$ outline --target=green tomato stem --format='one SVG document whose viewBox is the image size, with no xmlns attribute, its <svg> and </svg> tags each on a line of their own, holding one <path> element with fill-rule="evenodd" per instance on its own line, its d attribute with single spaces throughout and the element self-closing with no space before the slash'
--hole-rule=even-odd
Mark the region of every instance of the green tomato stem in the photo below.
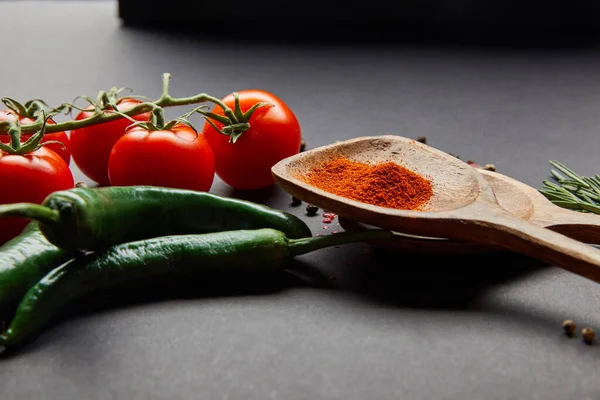
<svg viewBox="0 0 600 400">
<path fill-rule="evenodd" d="M 165 99 L 169 98 L 170 99 L 171 97 L 169 93 L 169 85 L 171 74 L 169 73 L 164 73 L 162 77 L 162 81 L 163 85 L 162 90 L 162 94 L 161 99 Z"/>
<path fill-rule="evenodd" d="M 14 125 L 9 128 L 8 133 L 10 137 L 10 147 L 16 150 L 18 150 L 21 146 L 21 130 L 17 121 Z"/>
<path fill-rule="evenodd" d="M 164 129 L 165 125 L 165 121 L 163 112 L 163 108 L 157 107 L 152 111 L 152 121 L 154 126 L 159 130 L 160 130 Z"/>
<path fill-rule="evenodd" d="M 110 97 L 108 93 L 104 91 L 102 91 L 99 93 L 98 102 L 101 106 L 112 105 L 112 102 Z"/>
<path fill-rule="evenodd" d="M 157 107 L 165 107 L 182 106 L 207 102 L 211 102 L 218 105 L 225 110 L 225 114 L 231 119 L 237 123 L 237 119 L 230 108 L 218 99 L 205 93 L 202 93 L 194 96 L 179 98 L 163 97 L 153 102 L 145 102 L 137 105 L 122 113 L 131 116 L 151 111 Z M 46 133 L 50 133 L 73 130 L 116 120 L 123 117 L 115 113 L 95 113 L 89 117 L 81 120 L 71 120 L 52 125 L 47 126 Z M 41 129 L 42 123 L 37 123 L 22 126 L 21 133 L 33 133 Z M 0 125 L 0 133 L 4 133 L 8 131 L 6 125 Z"/>
</svg>

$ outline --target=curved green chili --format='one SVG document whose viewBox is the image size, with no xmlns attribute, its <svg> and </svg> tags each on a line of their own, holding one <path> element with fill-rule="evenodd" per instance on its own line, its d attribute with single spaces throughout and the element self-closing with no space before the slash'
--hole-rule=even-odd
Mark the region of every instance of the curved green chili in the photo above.
<svg viewBox="0 0 600 400">
<path fill-rule="evenodd" d="M 330 246 L 362 241 L 393 239 L 392 232 L 377 230 L 357 232 L 343 232 L 339 234 L 299 239 L 289 239 L 282 232 L 272 229 L 259 229 L 222 232 L 194 235 L 179 235 L 156 238 L 114 246 L 101 253 L 94 253 L 71 261 L 58 267 L 49 273 L 27 292 L 18 307 L 15 316 L 7 330 L 0 337 L 0 345 L 7 346 L 17 345 L 39 332 L 60 310 L 65 304 L 86 294 L 101 289 L 151 277 L 170 275 L 197 275 L 210 270 L 241 271 L 275 270 L 284 269 L 287 261 L 293 257 Z"/>
<path fill-rule="evenodd" d="M 4 313 L 12 307 L 16 306 L 26 292 L 50 271 L 66 262 L 73 257 L 73 253 L 59 248 L 50 243 L 41 232 L 36 221 L 27 225 L 20 235 L 12 239 L 0 246 L 0 313 Z"/>
<path fill-rule="evenodd" d="M 48 196 L 41 205 L 26 203 L 9 204 L 0 206 L 0 217 L 17 216 L 29 218 L 40 221 L 42 231 L 49 241 L 59 247 L 72 250 L 100 250 L 114 245 L 148 238 L 178 234 L 195 234 L 229 230 L 271 228 L 282 231 L 291 238 L 311 237 L 311 231 L 301 219 L 289 213 L 246 201 L 223 197 L 204 192 L 148 186 L 130 186 L 125 187 L 77 188 L 55 192 Z"/>
</svg>

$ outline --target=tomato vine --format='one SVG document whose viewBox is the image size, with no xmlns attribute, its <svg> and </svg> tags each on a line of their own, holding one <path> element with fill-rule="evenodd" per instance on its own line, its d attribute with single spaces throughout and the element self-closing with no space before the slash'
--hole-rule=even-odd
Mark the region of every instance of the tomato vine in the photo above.
<svg viewBox="0 0 600 400">
<path fill-rule="evenodd" d="M 30 124 L 21 125 L 12 121 L 0 122 L 0 134 L 10 134 L 16 130 L 22 133 L 37 133 L 44 129 L 44 133 L 49 133 L 72 130 L 113 121 L 122 118 L 123 114 L 130 116 L 152 111 L 158 108 L 189 105 L 210 102 L 216 104 L 224 110 L 224 117 L 215 115 L 209 112 L 204 111 L 199 107 L 192 111 L 202 113 L 207 121 L 214 117 L 227 126 L 220 131 L 225 135 L 230 135 L 232 143 L 242 133 L 250 128 L 248 121 L 249 115 L 239 113 L 234 111 L 219 99 L 206 93 L 201 93 L 194 96 L 177 98 L 172 96 L 169 92 L 170 73 L 163 73 L 162 78 L 162 95 L 156 100 L 145 101 L 121 113 L 105 113 L 109 110 L 116 110 L 116 103 L 117 95 L 121 89 L 113 88 L 109 91 L 100 91 L 96 101 L 84 96 L 79 96 L 94 105 L 94 112 L 90 117 L 79 120 L 70 120 L 50 125 L 45 124 L 46 119 L 40 111 L 44 102 L 38 99 L 25 103 L 29 106 L 34 106 L 36 113 L 36 121 Z M 51 113 L 64 112 L 69 113 L 73 108 L 80 109 L 73 104 L 69 103 L 64 103 L 54 109 Z M 255 109 L 264 105 L 260 104 Z"/>
</svg>

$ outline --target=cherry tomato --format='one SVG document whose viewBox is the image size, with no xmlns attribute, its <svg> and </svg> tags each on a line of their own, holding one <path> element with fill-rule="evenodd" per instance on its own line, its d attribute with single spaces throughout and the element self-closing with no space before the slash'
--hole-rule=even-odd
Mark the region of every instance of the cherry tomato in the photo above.
<svg viewBox="0 0 600 400">
<path fill-rule="evenodd" d="M 215 173 L 213 152 L 209 144 L 201 134 L 196 135 L 192 128 L 183 124 L 177 124 L 171 130 L 149 131 L 141 127 L 135 127 L 119 139 L 111 151 L 108 168 L 111 185 L 118 186 L 147 185 L 202 191 L 207 191 L 211 188 Z"/>
<path fill-rule="evenodd" d="M 49 144 L 46 147 L 54 151 L 69 165 L 71 156 L 69 146 L 70 142 L 68 136 L 65 132 L 61 131 L 60 132 L 50 133 L 46 133 L 40 142 L 43 143 L 49 141 L 58 141 L 64 144 L 64 148 L 59 144 L 55 143 Z M 14 120 L 17 118 L 17 114 L 11 110 L 0 110 L 0 122 Z M 19 117 L 21 125 L 33 124 L 36 120 L 28 117 Z M 10 143 L 10 137 L 7 135 L 0 135 L 0 142 L 6 144 Z M 32 134 L 21 134 L 21 142 L 24 142 L 32 136 Z M 47 119 L 47 125 L 51 125 L 56 123 L 51 119 Z"/>
<path fill-rule="evenodd" d="M 230 137 L 217 132 L 210 124 L 205 123 L 203 133 L 213 149 L 215 156 L 216 173 L 226 184 L 239 189 L 255 189 L 271 185 L 275 182 L 271 172 L 271 167 L 281 160 L 298 153 L 301 145 L 301 129 L 295 116 L 284 102 L 272 94 L 264 91 L 256 90 L 246 90 L 238 92 L 241 112 L 245 112 L 255 104 L 259 102 L 267 102 L 271 104 L 258 108 L 249 119 L 250 129 L 244 132 L 235 143 L 230 143 Z M 234 109 L 234 98 L 232 94 L 222 100 L 229 108 Z M 222 107 L 216 106 L 213 112 L 219 115 L 223 115 Z M 213 121 L 217 127 L 222 128 L 223 124 L 217 121 Z"/>
<path fill-rule="evenodd" d="M 72 158 L 84 175 L 101 185 L 109 185 L 110 181 L 108 175 L 108 161 L 110 154 L 112 148 L 119 138 L 125 134 L 125 129 L 133 123 L 124 117 L 119 119 L 105 123 L 72 130 L 70 134 Z M 142 102 L 136 99 L 124 98 L 117 105 L 117 109 L 122 112 L 130 109 Z M 93 111 L 82 111 L 76 116 L 75 120 L 79 120 L 87 118 L 93 115 Z M 143 113 L 131 117 L 139 121 L 146 121 L 150 118 L 150 113 Z M 92 105 L 85 110 L 93 110 Z M 109 113 L 112 111 L 105 111 Z"/>
<path fill-rule="evenodd" d="M 74 179 L 69 167 L 63 159 L 53 151 L 43 146 L 37 150 L 25 155 L 10 155 L 0 150 L 0 180 L 5 188 L 10 189 L 0 191 L 0 204 L 5 204 L 21 202 L 27 202 L 40 204 L 49 194 L 55 191 L 74 188 Z M 24 218 L 11 217 L 0 219 L 0 243 L 3 243 L 19 234 L 30 220 Z"/>
</svg>

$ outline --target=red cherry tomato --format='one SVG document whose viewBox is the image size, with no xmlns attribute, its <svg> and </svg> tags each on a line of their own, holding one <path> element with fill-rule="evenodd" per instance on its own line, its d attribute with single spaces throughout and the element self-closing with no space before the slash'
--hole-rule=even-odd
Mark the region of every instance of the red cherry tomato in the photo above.
<svg viewBox="0 0 600 400">
<path fill-rule="evenodd" d="M 60 132 L 50 133 L 46 133 L 40 142 L 57 141 L 64 144 L 64 149 L 60 144 L 54 143 L 46 145 L 46 147 L 54 151 L 69 165 L 71 156 L 69 146 L 70 142 L 68 136 L 65 132 L 61 131 Z M 11 110 L 0 110 L 0 122 L 14 120 L 18 117 L 15 112 Z M 34 123 L 36 120 L 28 117 L 19 117 L 20 125 L 26 125 Z M 10 136 L 2 134 L 4 135 L 0 135 L 0 142 L 6 144 L 10 143 Z M 24 142 L 32 136 L 32 134 L 21 134 L 21 142 Z M 56 123 L 51 119 L 47 119 L 47 125 L 52 125 Z"/>
<path fill-rule="evenodd" d="M 177 124 L 171 130 L 149 131 L 141 127 L 135 127 L 119 139 L 111 151 L 108 168 L 111 184 L 115 186 L 149 185 L 201 191 L 207 191 L 211 188 L 214 177 L 214 155 L 209 144 L 201 134 L 196 135 L 192 128 L 183 124 Z"/>
<path fill-rule="evenodd" d="M 74 187 L 74 179 L 68 165 L 59 155 L 44 146 L 33 152 L 25 155 L 11 155 L 0 151 L 0 180 L 5 188 L 10 189 L 0 191 L 0 204 L 27 202 L 40 204 L 50 193 L 60 190 L 66 190 Z M 11 217 L 0 219 L 0 243 L 3 243 L 19 234 L 30 220 L 24 218 Z"/>
<path fill-rule="evenodd" d="M 215 156 L 216 173 L 226 184 L 239 189 L 255 189 L 271 185 L 275 182 L 271 172 L 271 167 L 281 160 L 298 153 L 301 145 L 301 130 L 298 122 L 294 114 L 284 102 L 272 94 L 264 91 L 256 90 L 246 90 L 238 92 L 241 111 L 245 112 L 255 104 L 261 102 L 267 102 L 271 104 L 259 108 L 253 113 L 248 122 L 251 127 L 240 136 L 235 143 L 230 143 L 230 137 L 217 132 L 210 124 L 205 123 L 203 133 L 213 149 Z M 232 94 L 222 100 L 229 108 L 234 109 L 234 98 Z M 213 112 L 219 115 L 224 115 L 222 107 L 216 106 Z M 213 121 L 217 127 L 222 128 L 223 124 L 217 121 Z"/>
<path fill-rule="evenodd" d="M 112 148 L 119 138 L 125 134 L 125 129 L 133 123 L 126 118 L 119 118 L 119 119 L 105 123 L 72 130 L 70 134 L 72 158 L 84 175 L 101 185 L 109 185 L 110 181 L 108 175 L 108 161 L 110 154 Z M 142 102 L 136 99 L 124 98 L 117 105 L 117 109 L 122 112 L 130 109 Z M 75 120 L 79 120 L 87 118 L 94 114 L 92 111 L 82 111 L 76 116 Z M 143 113 L 131 117 L 139 121 L 146 121 L 150 118 L 150 113 Z M 93 110 L 92 105 L 85 110 Z M 106 111 L 108 114 L 112 111 Z"/>
</svg>

